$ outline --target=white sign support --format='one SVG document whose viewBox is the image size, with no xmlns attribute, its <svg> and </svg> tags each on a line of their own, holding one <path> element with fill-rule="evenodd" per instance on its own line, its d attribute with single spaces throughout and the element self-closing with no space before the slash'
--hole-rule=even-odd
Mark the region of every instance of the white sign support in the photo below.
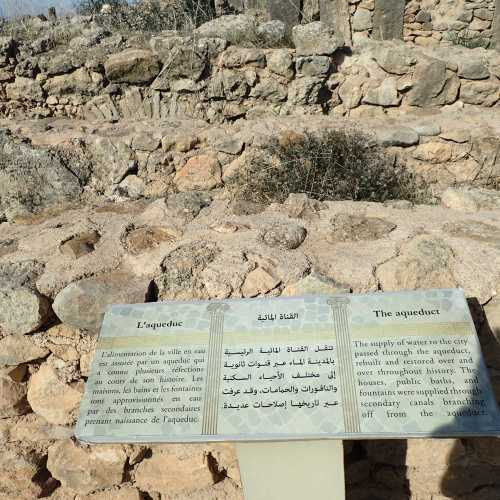
<svg viewBox="0 0 500 500">
<path fill-rule="evenodd" d="M 341 440 L 317 440 L 309 441 L 260 442 L 237 443 L 236 445 L 244 491 L 246 500 L 302 500 L 306 499 L 323 500 L 345 500 L 345 489 L 343 447 Z"/>
</svg>

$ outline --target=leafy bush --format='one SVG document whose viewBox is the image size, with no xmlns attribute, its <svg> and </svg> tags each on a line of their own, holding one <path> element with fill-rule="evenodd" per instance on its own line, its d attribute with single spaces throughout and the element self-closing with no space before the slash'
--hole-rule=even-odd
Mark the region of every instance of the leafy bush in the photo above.
<svg viewBox="0 0 500 500">
<path fill-rule="evenodd" d="M 227 187 L 232 198 L 241 198 L 261 203 L 282 202 L 292 193 L 305 193 L 310 197 L 321 201 L 330 200 L 346 200 L 382 202 L 391 199 L 402 199 L 414 201 L 424 201 L 427 197 L 427 186 L 408 170 L 393 159 L 389 159 L 385 152 L 371 137 L 357 131 L 345 130 L 335 130 L 326 132 L 319 136 L 309 134 L 301 135 L 295 134 L 290 137 L 272 142 L 244 168 L 236 172 L 226 183 Z"/>
<path fill-rule="evenodd" d="M 110 30 L 118 30 L 152 32 L 157 32 L 167 30 L 177 30 L 195 27 L 215 17 L 215 9 L 213 0 L 151 0 L 135 2 L 131 4 L 124 0 L 79 0 L 77 7 L 78 12 L 85 14 L 93 14 L 98 24 Z M 110 5 L 110 9 L 103 11 L 103 5 Z"/>
<path fill-rule="evenodd" d="M 444 39 L 451 42 L 455 45 L 461 46 L 469 48 L 476 48 L 478 47 L 487 48 L 489 44 L 489 39 L 485 37 L 481 34 L 476 32 L 472 32 L 467 30 L 461 31 L 453 31 L 445 33 Z"/>
</svg>

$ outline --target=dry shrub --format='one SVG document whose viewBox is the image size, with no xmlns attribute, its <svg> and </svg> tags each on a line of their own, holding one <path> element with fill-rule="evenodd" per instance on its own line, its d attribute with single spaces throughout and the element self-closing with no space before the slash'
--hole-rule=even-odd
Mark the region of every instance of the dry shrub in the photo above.
<svg viewBox="0 0 500 500">
<path fill-rule="evenodd" d="M 392 158 L 369 136 L 361 132 L 343 129 L 324 132 L 320 136 L 311 134 L 297 135 L 290 140 L 277 140 L 272 142 L 250 161 L 248 165 L 234 174 L 226 184 L 232 198 L 245 199 L 261 203 L 282 202 L 292 193 L 305 193 L 310 197 L 321 201 L 330 200 L 348 200 L 382 202 L 391 199 L 401 199 L 419 202 L 427 200 L 427 186 L 411 172 Z"/>
<path fill-rule="evenodd" d="M 125 31 L 158 32 L 169 30 L 178 30 L 191 29 L 210 20 L 215 17 L 215 9 L 213 0 L 144 0 L 130 4 L 125 0 L 80 0 L 77 8 L 80 13 L 94 15 L 96 22 L 102 26 L 112 31 L 118 30 Z M 103 10 L 103 6 L 107 4 L 109 8 Z"/>
</svg>

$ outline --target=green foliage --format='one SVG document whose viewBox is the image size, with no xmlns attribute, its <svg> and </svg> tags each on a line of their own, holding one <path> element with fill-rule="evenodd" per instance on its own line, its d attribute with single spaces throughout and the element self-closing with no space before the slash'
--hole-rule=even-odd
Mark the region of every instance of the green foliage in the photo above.
<svg viewBox="0 0 500 500">
<path fill-rule="evenodd" d="M 310 197 L 321 201 L 330 200 L 348 200 L 381 202 L 391 199 L 404 199 L 418 202 L 427 199 L 427 188 L 424 183 L 403 166 L 387 156 L 384 150 L 370 137 L 360 132 L 348 130 L 336 130 L 326 132 L 319 136 L 310 134 L 294 135 L 290 138 L 272 142 L 244 168 L 236 172 L 226 183 L 232 198 L 239 198 L 262 203 L 283 202 L 291 193 L 305 193 Z"/>
<path fill-rule="evenodd" d="M 472 32 L 467 30 L 461 31 L 451 31 L 444 34 L 444 39 L 451 42 L 455 45 L 470 48 L 476 48 L 478 47 L 487 48 L 489 44 L 489 39 L 485 37 L 481 34 L 476 32 Z"/>
<path fill-rule="evenodd" d="M 130 4 L 125 0 L 79 0 L 77 7 L 78 12 L 85 14 L 93 14 L 98 24 L 112 31 L 125 31 L 158 32 L 166 30 L 179 30 L 193 28 L 215 17 L 215 9 L 213 0 L 156 0 L 138 1 Z M 109 9 L 103 12 L 103 5 L 109 5 Z"/>
</svg>

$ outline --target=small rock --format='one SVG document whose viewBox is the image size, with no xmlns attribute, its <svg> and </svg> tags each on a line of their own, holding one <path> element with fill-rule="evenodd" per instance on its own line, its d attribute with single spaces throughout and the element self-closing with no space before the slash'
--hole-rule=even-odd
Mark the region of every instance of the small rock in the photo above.
<svg viewBox="0 0 500 500">
<path fill-rule="evenodd" d="M 383 204 L 386 208 L 387 207 L 400 210 L 407 210 L 412 209 L 414 205 L 411 201 L 405 200 L 388 200 L 383 203 Z"/>
<path fill-rule="evenodd" d="M 469 130 L 461 128 L 450 128 L 452 129 L 447 129 L 441 132 L 440 137 L 446 140 L 452 141 L 458 143 L 465 143 L 469 141 L 471 137 L 471 134 Z"/>
<path fill-rule="evenodd" d="M 24 334 L 32 332 L 43 326 L 52 316 L 52 311 L 48 299 L 37 292 L 37 291 L 27 287 L 22 287 L 13 289 L 0 289 L 0 326 L 5 333 L 10 334 Z"/>
<path fill-rule="evenodd" d="M 217 151 L 234 155 L 237 155 L 241 153 L 244 147 L 244 142 L 237 139 L 232 138 L 230 139 L 226 139 L 218 142 L 214 145 L 214 149 Z"/>
<path fill-rule="evenodd" d="M 144 194 L 145 188 L 145 184 L 143 180 L 136 175 L 129 175 L 122 181 L 121 181 L 117 188 L 117 192 L 121 195 L 133 199 L 137 199 L 141 198 Z"/>
<path fill-rule="evenodd" d="M 135 475 L 135 481 L 140 490 L 150 493 L 157 492 L 170 496 L 186 496 L 190 493 L 213 485 L 213 478 L 208 466 L 204 450 L 200 445 L 180 445 L 174 446 L 171 453 L 153 450 L 152 457 L 144 460 L 138 465 Z"/>
<path fill-rule="evenodd" d="M 500 192 L 495 190 L 491 190 L 480 188 L 465 187 L 461 188 L 454 188 L 450 187 L 445 190 L 441 197 L 441 202 L 444 207 L 458 210 L 474 212 L 480 210 L 494 210 L 500 208 Z"/>
<path fill-rule="evenodd" d="M 412 154 L 413 158 L 424 161 L 434 164 L 441 163 L 445 163 L 451 160 L 452 154 L 452 148 L 449 144 L 441 142 L 428 142 L 423 144 L 418 145 Z"/>
<path fill-rule="evenodd" d="M 408 73 L 413 65 L 416 63 L 416 58 L 406 49 L 391 47 L 390 48 L 383 46 L 375 52 L 373 56 L 378 65 L 385 71 L 392 74 L 400 75 L 404 75 Z"/>
<path fill-rule="evenodd" d="M 412 123 L 411 128 L 417 132 L 421 136 L 436 136 L 441 133 L 441 129 L 440 125 L 436 123 L 426 122 L 423 122 L 415 124 Z"/>
<path fill-rule="evenodd" d="M 202 277 L 203 272 L 208 265 L 214 261 L 220 250 L 215 243 L 204 240 L 190 242 L 179 246 L 167 254 L 161 265 L 161 273 L 155 278 L 155 282 L 158 288 L 158 300 L 187 300 L 209 298 Z"/>
<path fill-rule="evenodd" d="M 171 241 L 176 238 L 167 229 L 157 226 L 146 226 L 144 227 L 134 228 L 128 232 L 123 241 L 125 248 L 131 253 L 136 255 L 155 248 L 163 242 Z"/>
<path fill-rule="evenodd" d="M 227 68 L 238 68 L 246 66 L 264 68 L 266 63 L 264 50 L 259 49 L 230 46 L 219 56 L 219 66 Z"/>
<path fill-rule="evenodd" d="M 6 418 L 24 414 L 30 411 L 30 407 L 26 399 L 27 389 L 26 384 L 12 379 L 7 374 L 0 370 L 0 418 Z"/>
<path fill-rule="evenodd" d="M 259 267 L 248 274 L 241 289 L 242 293 L 244 297 L 254 297 L 258 295 L 265 294 L 280 284 L 280 280 L 271 275 L 263 269 Z"/>
<path fill-rule="evenodd" d="M 240 216 L 252 215 L 260 213 L 265 210 L 266 206 L 262 204 L 246 200 L 235 200 L 230 203 L 229 210 L 233 215 Z"/>
<path fill-rule="evenodd" d="M 38 81 L 23 77 L 17 77 L 15 82 L 6 85 L 5 89 L 8 100 L 14 100 L 23 101 L 27 100 L 34 101 L 42 101 L 44 97 L 43 91 Z"/>
<path fill-rule="evenodd" d="M 380 239 L 388 234 L 396 228 L 396 224 L 379 218 L 353 215 L 345 213 L 339 213 L 331 221 L 332 228 L 327 237 L 329 242 L 359 241 Z"/>
<path fill-rule="evenodd" d="M 279 223 L 273 225 L 262 232 L 261 237 L 264 243 L 268 246 L 291 250 L 299 247 L 305 239 L 307 232 L 305 228 L 295 223 Z"/>
<path fill-rule="evenodd" d="M 317 273 L 313 273 L 292 284 L 287 286 L 282 292 L 282 296 L 292 296 L 314 294 L 323 294 L 327 295 L 332 294 L 344 294 L 350 292 L 349 287 L 338 283 L 326 276 Z"/>
<path fill-rule="evenodd" d="M 225 234 L 230 233 L 234 233 L 236 232 L 242 227 L 235 223 L 229 221 L 225 221 L 223 222 L 217 222 L 211 225 L 210 228 L 216 232 Z"/>
<path fill-rule="evenodd" d="M 192 150 L 199 142 L 199 138 L 195 136 L 184 136 L 175 140 L 174 145 L 176 151 L 184 153 Z M 165 150 L 164 142 L 162 139 L 162 145 Z"/>
<path fill-rule="evenodd" d="M 427 23 L 431 22 L 432 18 L 431 13 L 428 12 L 423 10 L 420 10 L 417 14 L 415 18 L 415 21 L 419 23 Z"/>
<path fill-rule="evenodd" d="M 438 104 L 444 104 L 445 99 L 442 93 L 447 80 L 446 65 L 445 61 L 432 58 L 426 58 L 419 61 L 415 68 L 413 79 L 414 85 L 408 93 L 407 100 L 410 105 L 423 107 Z"/>
<path fill-rule="evenodd" d="M 60 249 L 61 253 L 75 259 L 79 258 L 94 251 L 95 244 L 99 241 L 100 237 L 99 233 L 96 230 L 76 235 L 61 244 Z"/>
<path fill-rule="evenodd" d="M 22 335 L 9 335 L 0 340 L 0 366 L 14 366 L 34 360 L 42 358 L 48 355 L 49 351 L 42 347 L 37 346 L 28 336 Z"/>
<path fill-rule="evenodd" d="M 195 29 L 195 34 L 200 37 L 207 38 L 222 38 L 234 44 L 255 40 L 257 31 L 257 24 L 254 17 L 247 15 L 225 15 L 207 22 Z"/>
<path fill-rule="evenodd" d="M 417 132 L 411 128 L 405 127 L 392 128 L 390 127 L 383 127 L 376 131 L 378 139 L 382 146 L 401 146 L 406 147 L 418 144 L 419 140 L 419 136 Z"/>
<path fill-rule="evenodd" d="M 158 74 L 160 70 L 160 65 L 158 59 L 151 51 L 138 49 L 129 49 L 110 56 L 104 65 L 108 80 L 115 83 L 119 83 L 142 84 L 151 82 Z"/>
<path fill-rule="evenodd" d="M 359 7 L 352 18 L 352 27 L 354 31 L 366 31 L 371 29 L 373 25 L 372 20 L 372 15 L 371 11 L 363 8 Z"/>
<path fill-rule="evenodd" d="M 366 104 L 371 104 L 381 106 L 396 106 L 400 104 L 401 99 L 398 95 L 397 82 L 396 78 L 386 78 L 382 83 L 375 88 L 369 89 L 365 96 L 363 97 L 362 102 Z"/>
<path fill-rule="evenodd" d="M 209 207 L 212 202 L 212 198 L 207 192 L 185 192 L 181 193 L 175 193 L 167 198 L 165 203 L 167 214 L 173 218 L 181 219 L 179 220 L 185 224 L 194 219 L 200 212 L 204 208 Z"/>
<path fill-rule="evenodd" d="M 268 69 L 274 73 L 284 77 L 288 79 L 292 79 L 294 75 L 293 62 L 293 57 L 291 51 L 288 49 L 281 49 L 275 50 L 267 54 L 267 65 Z"/>
<path fill-rule="evenodd" d="M 157 138 L 150 134 L 141 133 L 133 137 L 132 144 L 132 148 L 135 150 L 145 151 L 152 152 L 156 150 L 160 145 L 161 140 Z"/>
<path fill-rule="evenodd" d="M 20 418 L 17 419 L 15 424 L 11 427 L 10 434 L 11 441 L 32 442 L 41 442 L 68 439 L 73 436 L 73 428 L 50 424 L 40 416 L 34 413 L 30 413 Z"/>
<path fill-rule="evenodd" d="M 44 459 L 41 453 L 31 450 L 25 446 L 21 447 L 17 446 L 4 446 L 0 455 L 0 477 L 1 493 L 3 498 L 11 500 L 19 500 L 40 498 L 43 490 L 42 485 L 37 480 L 37 475 L 43 468 Z"/>
<path fill-rule="evenodd" d="M 459 77 L 471 80 L 480 80 L 489 78 L 490 74 L 487 64 L 485 61 L 474 59 L 462 58 L 458 65 L 458 75 Z"/>
<path fill-rule="evenodd" d="M 301 25 L 297 25 L 292 28 L 292 34 L 297 56 L 318 55 L 332 55 L 337 49 L 343 45 L 343 40 L 341 40 L 333 33 L 333 29 L 326 24 L 320 21 L 316 21 L 308 24 Z"/>
<path fill-rule="evenodd" d="M 263 41 L 262 42 L 269 48 L 282 46 L 285 41 L 287 32 L 286 26 L 282 21 L 276 20 L 272 20 L 267 22 L 263 23 L 258 26 L 257 31 L 258 39 Z"/>
<path fill-rule="evenodd" d="M 219 161 L 215 156 L 209 155 L 201 155 L 190 158 L 187 162 L 185 166 L 178 172 L 174 180 L 177 186 L 180 191 L 186 191 L 195 190 L 200 191 L 213 189 L 221 183 L 221 169 Z"/>
<path fill-rule="evenodd" d="M 87 494 L 93 491 L 119 485 L 123 480 L 123 475 L 127 456 L 122 446 L 116 445 L 97 445 L 90 447 L 80 446 L 71 440 L 66 440 L 54 443 L 49 449 L 47 466 L 53 477 L 60 481 L 62 485 L 82 494 Z"/>
<path fill-rule="evenodd" d="M 123 272 L 114 272 L 72 283 L 57 294 L 53 305 L 54 311 L 61 321 L 75 328 L 97 332 L 100 328 L 106 307 L 112 304 L 142 303 L 146 300 L 149 281 L 145 279 L 140 279 Z"/>
<path fill-rule="evenodd" d="M 478 105 L 491 106 L 499 100 L 500 96 L 500 87 L 497 82 L 489 81 L 467 81 L 462 83 L 460 90 L 460 99 L 465 103 Z"/>
<path fill-rule="evenodd" d="M 441 239 L 433 236 L 422 235 L 414 238 L 401 249 L 400 255 L 379 266 L 376 271 L 376 275 L 384 291 L 408 289 L 456 288 L 457 282 L 452 271 L 454 256 L 452 249 Z"/>
<path fill-rule="evenodd" d="M 303 56 L 297 58 L 296 63 L 296 68 L 297 76 L 322 77 L 326 77 L 330 70 L 331 62 L 330 57 L 326 56 Z"/>
<path fill-rule="evenodd" d="M 323 208 L 323 204 L 316 200 L 308 198 L 307 194 L 303 193 L 291 193 L 285 201 L 282 206 L 286 213 L 293 218 L 302 218 L 308 220 L 318 218 L 318 212 Z"/>
<path fill-rule="evenodd" d="M 73 424 L 76 418 L 80 402 L 83 395 L 83 387 L 80 385 L 78 390 L 65 383 L 60 381 L 54 368 L 46 361 L 31 378 L 28 385 L 27 399 L 34 412 L 41 416 L 50 423 L 60 425 L 64 425 Z M 57 404 L 53 403 L 57 400 Z"/>
</svg>

